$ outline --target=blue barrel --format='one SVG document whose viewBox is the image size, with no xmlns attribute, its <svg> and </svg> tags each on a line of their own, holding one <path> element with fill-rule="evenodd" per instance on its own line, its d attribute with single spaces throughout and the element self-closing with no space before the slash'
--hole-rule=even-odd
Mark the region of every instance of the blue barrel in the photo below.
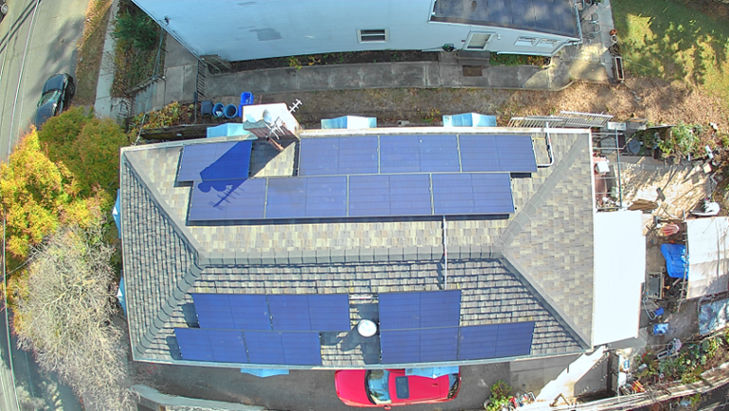
<svg viewBox="0 0 729 411">
<path fill-rule="evenodd" d="M 225 106 L 221 103 L 216 103 L 213 107 L 212 113 L 213 117 L 218 118 L 222 118 L 224 115 L 224 108 Z"/>
<path fill-rule="evenodd" d="M 232 119 L 238 116 L 238 111 L 237 107 L 233 104 L 228 104 L 224 109 L 224 114 L 227 119 Z"/>
</svg>

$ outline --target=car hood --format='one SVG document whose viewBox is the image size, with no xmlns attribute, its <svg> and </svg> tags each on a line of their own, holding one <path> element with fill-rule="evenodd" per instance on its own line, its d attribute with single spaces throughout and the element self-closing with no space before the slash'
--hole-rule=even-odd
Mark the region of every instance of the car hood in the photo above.
<svg viewBox="0 0 729 411">
<path fill-rule="evenodd" d="M 364 406 L 375 406 L 370 401 L 366 393 L 365 384 L 365 370 L 341 370 L 336 372 L 335 373 L 335 386 L 338 397 L 347 405 Z"/>
<path fill-rule="evenodd" d="M 56 74 L 48 79 L 44 85 L 43 89 L 41 94 L 44 94 L 51 90 L 62 90 L 66 76 L 63 74 Z"/>
<path fill-rule="evenodd" d="M 55 102 L 49 102 L 37 108 L 34 123 L 35 126 L 38 130 L 42 124 L 51 117 L 52 117 L 57 103 Z"/>
</svg>

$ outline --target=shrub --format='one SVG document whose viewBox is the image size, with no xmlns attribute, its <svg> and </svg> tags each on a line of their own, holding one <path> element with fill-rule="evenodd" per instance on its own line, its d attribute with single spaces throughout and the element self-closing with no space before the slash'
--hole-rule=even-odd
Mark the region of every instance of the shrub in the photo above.
<svg viewBox="0 0 729 411">
<path fill-rule="evenodd" d="M 501 410 L 503 406 L 507 404 L 512 395 L 512 389 L 505 381 L 499 380 L 490 387 L 490 396 L 485 406 L 486 410 L 491 411 L 496 411 Z"/>
<path fill-rule="evenodd" d="M 140 11 L 134 13 L 127 11 L 119 14 L 117 18 L 113 35 L 117 40 L 130 43 L 135 48 L 142 50 L 150 50 L 154 48 L 158 34 L 158 27 L 156 23 L 144 13 Z"/>
<path fill-rule="evenodd" d="M 74 107 L 63 113 L 48 120 L 38 135 L 39 140 L 44 151 L 52 161 L 64 165 L 73 175 L 78 186 L 80 195 L 86 197 L 95 195 L 100 189 L 106 193 L 102 196 L 113 196 L 118 184 L 119 150 L 121 146 L 128 144 L 128 140 L 119 126 L 110 119 L 99 119 L 94 117 L 93 112 L 81 107 Z"/>
</svg>

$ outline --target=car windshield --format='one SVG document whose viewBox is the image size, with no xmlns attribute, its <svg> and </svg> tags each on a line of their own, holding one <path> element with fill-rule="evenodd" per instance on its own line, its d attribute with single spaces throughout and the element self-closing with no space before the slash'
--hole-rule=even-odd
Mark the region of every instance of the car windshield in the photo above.
<svg viewBox="0 0 729 411">
<path fill-rule="evenodd" d="M 387 404 L 391 403 L 390 395 L 388 390 L 389 372 L 386 370 L 372 370 L 367 372 L 365 379 L 367 394 L 371 402 L 375 404 Z"/>
<path fill-rule="evenodd" d="M 39 107 L 49 102 L 58 100 L 59 97 L 61 92 L 58 90 L 53 90 L 43 95 L 40 100 L 38 104 Z"/>
</svg>

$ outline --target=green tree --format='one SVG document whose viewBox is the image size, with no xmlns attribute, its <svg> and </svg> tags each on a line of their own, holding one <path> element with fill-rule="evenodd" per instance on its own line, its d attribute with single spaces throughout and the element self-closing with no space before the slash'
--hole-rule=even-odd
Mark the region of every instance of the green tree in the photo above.
<svg viewBox="0 0 729 411">
<path fill-rule="evenodd" d="M 2 208 L 2 214 L 6 221 L 7 250 L 16 261 L 22 260 L 28 253 L 30 245 L 40 243 L 44 237 L 57 229 L 64 209 L 72 200 L 78 189 L 70 172 L 65 167 L 56 165 L 41 151 L 37 134 L 33 132 L 23 138 L 16 149 L 10 156 L 7 163 L 0 165 L 0 204 Z"/>
<path fill-rule="evenodd" d="M 113 36 L 118 40 L 131 43 L 133 47 L 142 50 L 150 50 L 154 48 L 158 33 L 158 27 L 156 23 L 144 13 L 140 11 L 131 12 L 127 11 L 120 14 L 117 18 Z"/>
<path fill-rule="evenodd" d="M 73 175 L 79 187 L 80 196 L 88 197 L 102 190 L 104 197 L 112 198 L 118 185 L 119 153 L 120 147 L 128 144 L 128 140 L 122 129 L 112 119 L 97 119 L 89 109 L 81 107 L 76 107 L 48 120 L 38 135 L 43 149 L 54 162 L 64 164 Z"/>
</svg>

